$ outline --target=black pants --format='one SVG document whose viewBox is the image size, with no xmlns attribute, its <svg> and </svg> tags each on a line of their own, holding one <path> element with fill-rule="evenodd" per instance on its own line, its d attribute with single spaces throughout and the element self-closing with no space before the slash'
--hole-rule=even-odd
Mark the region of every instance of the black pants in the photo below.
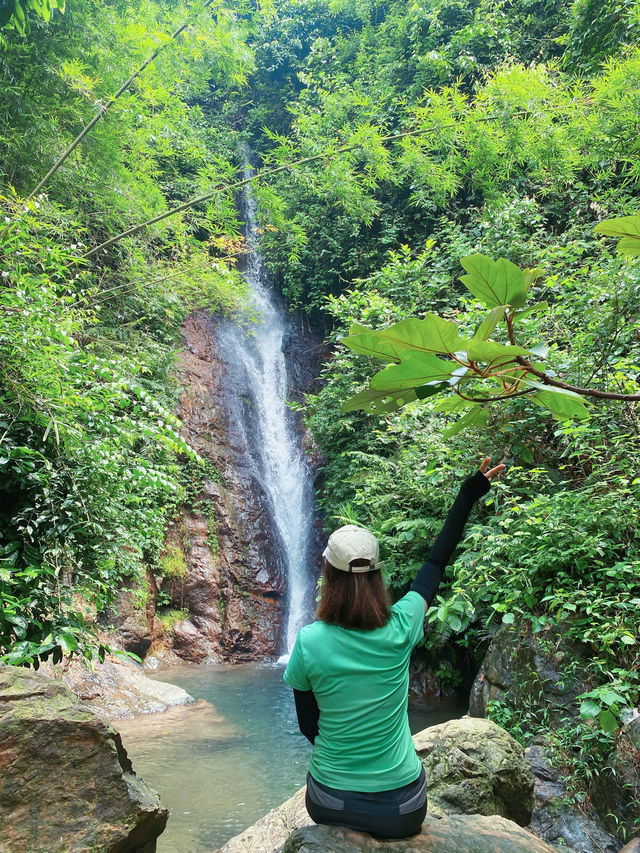
<svg viewBox="0 0 640 853">
<path fill-rule="evenodd" d="M 425 818 L 427 807 L 427 793 L 425 773 L 423 768 L 417 779 L 408 785 L 387 791 L 368 793 L 334 789 L 317 782 L 311 775 L 307 774 L 306 808 L 313 821 L 319 824 L 338 825 L 368 833 L 378 838 L 404 838 L 418 833 Z"/>
</svg>

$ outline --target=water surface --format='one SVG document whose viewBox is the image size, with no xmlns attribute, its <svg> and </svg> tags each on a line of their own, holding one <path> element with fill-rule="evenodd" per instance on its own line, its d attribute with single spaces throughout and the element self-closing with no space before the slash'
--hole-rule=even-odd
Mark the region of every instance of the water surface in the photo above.
<svg viewBox="0 0 640 853">
<path fill-rule="evenodd" d="M 158 853 L 209 853 L 282 802 L 304 783 L 311 746 L 298 731 L 292 692 L 282 681 L 283 667 L 268 663 L 201 667 L 174 667 L 151 676 L 181 686 L 200 702 L 194 707 L 173 709 L 167 712 L 118 723 L 125 745 L 136 771 L 161 797 L 170 814 L 167 828 L 158 841 Z M 466 710 L 453 700 L 436 701 L 410 705 L 410 721 L 413 732 L 460 715 Z"/>
</svg>

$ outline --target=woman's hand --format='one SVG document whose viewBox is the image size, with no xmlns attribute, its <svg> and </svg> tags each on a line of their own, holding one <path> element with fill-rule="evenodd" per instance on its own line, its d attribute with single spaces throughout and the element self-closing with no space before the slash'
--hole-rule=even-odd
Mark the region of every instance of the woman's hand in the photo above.
<svg viewBox="0 0 640 853">
<path fill-rule="evenodd" d="M 490 457 L 486 457 L 481 464 L 478 470 L 491 482 L 493 478 L 499 479 L 506 466 L 505 464 L 500 464 L 487 470 L 491 461 Z"/>
</svg>

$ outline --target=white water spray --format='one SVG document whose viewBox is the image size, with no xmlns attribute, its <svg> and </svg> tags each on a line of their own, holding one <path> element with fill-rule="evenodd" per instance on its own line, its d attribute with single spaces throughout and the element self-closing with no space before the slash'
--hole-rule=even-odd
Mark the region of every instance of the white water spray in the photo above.
<svg viewBox="0 0 640 853">
<path fill-rule="evenodd" d="M 255 473 L 268 499 L 286 571 L 287 595 L 284 618 L 282 662 L 286 662 L 300 627 L 309 621 L 313 605 L 313 586 L 309 560 L 314 502 L 312 483 L 286 401 L 287 385 L 287 371 L 283 347 L 286 330 L 284 310 L 276 304 L 258 247 L 258 229 L 255 200 L 249 183 L 245 188 L 243 198 L 245 237 L 249 251 L 244 276 L 249 286 L 250 300 L 256 319 L 255 325 L 246 334 L 237 326 L 226 324 L 220 328 L 220 341 L 228 359 L 234 359 L 234 372 L 242 368 L 242 383 L 251 414 L 251 423 L 241 423 L 248 453 L 255 467 Z M 251 177 L 252 169 L 248 164 L 245 170 L 245 179 Z"/>
</svg>

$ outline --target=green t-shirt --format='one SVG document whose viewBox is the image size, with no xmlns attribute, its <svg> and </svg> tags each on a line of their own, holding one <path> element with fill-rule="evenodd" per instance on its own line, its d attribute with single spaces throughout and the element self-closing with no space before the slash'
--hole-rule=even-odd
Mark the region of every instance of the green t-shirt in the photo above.
<svg viewBox="0 0 640 853">
<path fill-rule="evenodd" d="M 302 691 L 313 690 L 319 709 L 319 732 L 316 738 L 309 768 L 311 775 L 319 782 L 336 789 L 369 792 L 390 790 L 413 782 L 420 773 L 421 765 L 414 748 L 410 732 L 407 712 L 410 653 L 424 632 L 425 600 L 418 592 L 410 591 L 391 608 L 391 618 L 385 626 L 369 631 L 348 629 L 318 621 L 304 627 L 299 632 L 283 678 L 289 686 Z"/>
</svg>

